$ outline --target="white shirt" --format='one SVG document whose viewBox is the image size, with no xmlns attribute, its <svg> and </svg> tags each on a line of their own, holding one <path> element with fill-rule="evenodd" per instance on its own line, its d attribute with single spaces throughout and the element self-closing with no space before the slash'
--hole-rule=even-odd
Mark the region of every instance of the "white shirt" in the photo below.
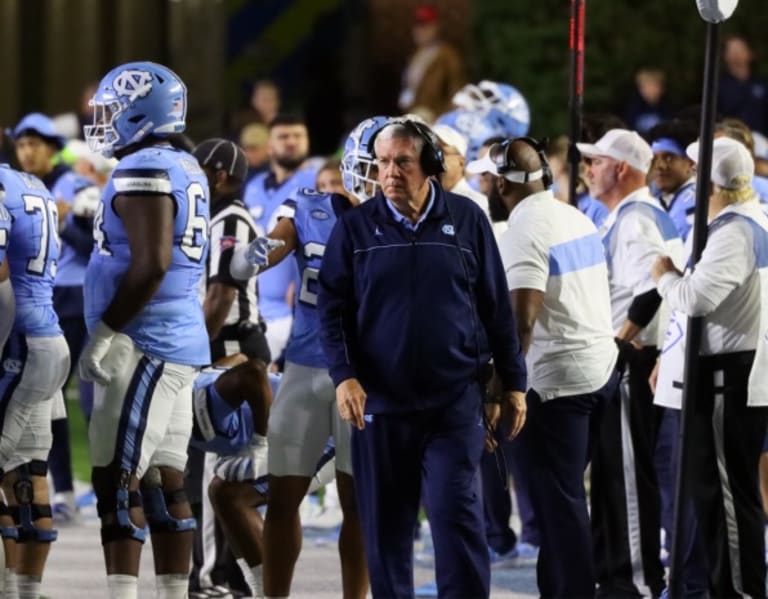
<svg viewBox="0 0 768 599">
<path fill-rule="evenodd" d="M 624 198 L 607 217 L 601 229 L 608 262 L 614 332 L 618 333 L 627 318 L 629 309 L 634 298 L 656 288 L 650 274 L 651 266 L 658 255 L 669 255 L 678 266 L 682 266 L 682 242 L 672 222 L 657 200 L 652 197 L 647 187 L 643 187 Z M 658 312 L 653 319 L 638 335 L 636 339 L 642 345 L 656 345 L 658 340 L 659 318 Z"/>
<path fill-rule="evenodd" d="M 487 197 L 482 193 L 472 188 L 463 176 L 454 186 L 450 191 L 452 193 L 464 196 L 475 202 L 483 211 L 490 220 L 489 203 Z"/>
<path fill-rule="evenodd" d="M 768 405 L 768 354 L 763 351 L 766 343 L 765 332 L 768 325 L 768 227 L 768 220 L 757 200 L 748 203 L 728 206 L 712 221 L 705 249 L 693 273 L 687 272 L 683 277 L 673 272 L 665 273 L 658 282 L 658 291 L 674 311 L 670 320 L 662 359 L 656 404 L 680 408 L 680 393 L 671 389 L 672 383 L 682 381 L 687 323 L 687 316 L 703 316 L 705 325 L 700 354 L 709 355 L 758 350 L 750 379 L 749 405 Z M 762 235 L 763 248 L 759 255 L 756 251 L 756 235 Z M 756 394 L 752 392 L 753 386 L 759 390 Z"/>
<path fill-rule="evenodd" d="M 501 237 L 499 244 L 510 290 L 526 288 L 544 292 L 543 303 L 533 332 L 531 345 L 526 358 L 529 376 L 529 385 L 545 400 L 597 391 L 607 382 L 615 366 L 617 351 L 613 338 L 607 268 L 601 240 L 593 223 L 578 210 L 560 201 L 549 190 L 531 195 L 516 206 L 508 219 L 509 228 Z"/>
</svg>

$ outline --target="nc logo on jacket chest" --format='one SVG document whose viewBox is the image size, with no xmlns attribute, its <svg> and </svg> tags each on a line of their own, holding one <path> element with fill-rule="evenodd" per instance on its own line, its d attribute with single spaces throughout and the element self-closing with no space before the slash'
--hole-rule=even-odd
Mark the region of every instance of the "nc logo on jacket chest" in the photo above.
<svg viewBox="0 0 768 599">
<path fill-rule="evenodd" d="M 444 224 L 441 229 L 442 233 L 446 235 L 452 236 L 456 235 L 455 234 L 454 226 L 450 224 Z"/>
</svg>

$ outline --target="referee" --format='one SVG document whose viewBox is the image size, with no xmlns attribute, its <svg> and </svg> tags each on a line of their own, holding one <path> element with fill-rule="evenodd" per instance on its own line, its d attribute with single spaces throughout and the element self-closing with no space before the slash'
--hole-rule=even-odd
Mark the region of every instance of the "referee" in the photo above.
<svg viewBox="0 0 768 599">
<path fill-rule="evenodd" d="M 595 582 L 591 532 L 583 477 L 588 457 L 591 416 L 595 408 L 616 393 L 617 379 L 614 367 L 618 353 L 613 339 L 607 266 L 600 237 L 593 223 L 580 211 L 556 199 L 550 188 L 552 176 L 543 149 L 532 139 L 515 139 L 491 146 L 485 157 L 467 166 L 470 173 L 488 172 L 496 176 L 496 186 L 508 217 L 508 228 L 498 240 L 523 351 L 527 354 L 529 387 L 526 398 L 529 419 L 519 438 L 520 452 L 531 461 L 528 475 L 533 509 L 540 531 L 540 549 L 537 566 L 537 581 L 542 597 L 594 597 Z"/>
<path fill-rule="evenodd" d="M 649 273 L 652 262 L 659 255 L 670 254 L 679 263 L 682 257 L 682 243 L 673 222 L 646 186 L 646 177 L 653 158 L 652 148 L 636 133 L 625 129 L 610 129 L 594 144 L 577 144 L 588 165 L 588 182 L 590 193 L 611 211 L 600 230 L 607 257 L 614 333 L 620 349 L 618 368 L 623 373 L 617 394 L 602 409 L 599 437 L 592 454 L 591 514 L 599 597 L 632 596 L 659 596 L 664 588 L 664 572 L 660 559 L 660 515 L 659 492 L 653 461 L 653 452 L 661 413 L 655 409 L 648 379 L 656 361 L 659 330 L 658 310 L 661 300 Z"/>
<path fill-rule="evenodd" d="M 764 518 L 758 484 L 758 464 L 768 422 L 768 356 L 765 331 L 768 326 L 768 221 L 751 185 L 755 163 L 746 147 L 734 139 L 717 138 L 713 145 L 708 243 L 693 273 L 681 274 L 668 257 L 657 258 L 651 272 L 661 295 L 674 311 L 657 382 L 656 403 L 678 410 L 683 369 L 686 316 L 703 316 L 704 329 L 698 373 L 698 388 L 687 442 L 691 447 L 689 483 L 707 563 L 698 569 L 709 573 L 709 594 L 713 597 L 765 597 Z M 698 144 L 691 144 L 686 152 L 693 161 L 698 157 Z M 687 588 L 693 581 L 684 579 Z"/>
<path fill-rule="evenodd" d="M 253 220 L 242 200 L 243 182 L 247 175 L 247 162 L 243 152 L 234 142 L 213 137 L 202 142 L 192 152 L 205 172 L 209 183 L 211 202 L 209 232 L 209 251 L 206 264 L 206 282 L 203 306 L 208 333 L 210 338 L 212 363 L 232 354 L 243 353 L 249 358 L 257 358 L 266 364 L 270 363 L 270 354 L 264 333 L 265 328 L 258 311 L 256 279 L 238 280 L 230 275 L 230 263 L 236 248 L 248 245 L 257 235 Z M 197 449 L 189 448 L 189 472 L 187 484 L 191 495 L 196 500 L 195 511 L 200 521 L 196 534 L 190 590 L 195 591 L 226 583 L 239 590 L 248 591 L 239 569 L 226 546 L 223 534 L 218 525 L 211 505 L 205 492 L 213 475 L 214 454 L 204 454 Z"/>
</svg>

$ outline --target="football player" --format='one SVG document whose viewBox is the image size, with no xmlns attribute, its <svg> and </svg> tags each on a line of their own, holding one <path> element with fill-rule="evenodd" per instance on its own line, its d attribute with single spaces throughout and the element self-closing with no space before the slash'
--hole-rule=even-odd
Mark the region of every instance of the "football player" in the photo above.
<svg viewBox="0 0 768 599">
<path fill-rule="evenodd" d="M 5 548 L 7 573 L 4 596 L 17 597 L 13 571 L 18 573 L 18 596 L 24 598 L 39 597 L 41 579 L 50 544 L 57 537 L 52 525 L 47 483 L 48 457 L 52 442 L 51 411 L 54 395 L 58 394 L 69 370 L 69 353 L 53 305 L 53 285 L 59 254 L 56 205 L 49 191 L 38 178 L 2 165 L 0 169 L 0 189 L 13 225 L 9 229 L 0 227 L 0 245 L 7 245 L 6 258 L 15 297 L 16 312 L 12 330 L 3 349 L 0 379 L 0 473 L 7 505 L 0 510 L 0 532 Z"/>
<path fill-rule="evenodd" d="M 158 596 L 170 599 L 186 597 L 194 521 L 182 484 L 192 423 L 191 386 L 200 366 L 210 364 L 209 340 L 197 291 L 207 255 L 209 192 L 205 175 L 194 156 L 171 146 L 166 137 L 184 130 L 187 105 L 186 86 L 169 68 L 150 62 L 132 62 L 116 67 L 102 79 L 93 98 L 94 124 L 85 128 L 85 136 L 92 150 L 120 159 L 102 195 L 94 223 L 95 244 L 85 277 L 85 317 L 91 337 L 80 359 L 80 376 L 95 383 L 95 400 L 89 431 L 93 486 L 97 498 L 110 598 L 117 599 L 136 598 L 140 554 L 147 523 L 152 539 Z M 156 474 L 139 483 L 149 467 L 157 467 Z"/>
</svg>

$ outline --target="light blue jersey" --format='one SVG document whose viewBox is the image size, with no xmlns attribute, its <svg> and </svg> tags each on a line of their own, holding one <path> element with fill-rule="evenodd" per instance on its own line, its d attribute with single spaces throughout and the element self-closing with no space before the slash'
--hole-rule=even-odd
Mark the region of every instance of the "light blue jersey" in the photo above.
<svg viewBox="0 0 768 599">
<path fill-rule="evenodd" d="M 291 362 L 308 367 L 327 368 L 328 364 L 319 337 L 320 326 L 317 311 L 318 276 L 326 244 L 339 214 L 352 206 L 345 197 L 332 194 L 323 194 L 305 188 L 296 192 L 293 199 L 287 200 L 280 209 L 278 216 L 293 219 L 298 239 L 298 247 L 295 253 L 296 262 L 300 275 L 300 285 L 296 295 L 294 318 L 286 352 L 286 359 Z"/>
<path fill-rule="evenodd" d="M 301 169 L 281 184 L 277 184 L 273 173 L 269 171 L 255 176 L 245 187 L 243 199 L 253 218 L 259 235 L 267 235 L 277 223 L 277 212 L 284 201 L 288 199 L 297 188 L 311 188 L 315 186 L 316 171 L 312 169 Z M 267 322 L 290 316 L 292 307 L 285 301 L 288 287 L 297 277 L 296 266 L 292 260 L 286 260 L 262 274 L 257 279 L 259 298 L 259 312 Z"/>
<path fill-rule="evenodd" d="M 16 304 L 16 315 L 13 332 L 33 337 L 48 337 L 61 335 L 58 318 L 53 309 L 52 293 L 60 247 L 57 231 L 58 219 L 56 205 L 49 191 L 39 179 L 31 175 L 16 171 L 4 164 L 0 168 L 0 183 L 5 195 L 4 205 L 12 220 L 8 242 L 7 254 Z"/>
<path fill-rule="evenodd" d="M 57 286 L 83 286 L 86 268 L 88 263 L 88 256 L 80 254 L 64 239 L 61 245 L 61 252 L 55 284 Z M 74 202 L 77 195 L 83 193 L 99 193 L 94 182 L 68 169 L 58 177 L 50 189 L 53 197 L 56 201 L 62 200 L 67 202 L 71 206 Z M 67 217 L 69 221 L 75 217 L 70 213 Z"/>
<path fill-rule="evenodd" d="M 85 317 L 89 330 L 94 328 L 111 302 L 130 263 L 130 251 L 126 229 L 112 206 L 115 195 L 169 195 L 175 201 L 174 244 L 170 266 L 157 292 L 121 332 L 131 337 L 136 346 L 147 355 L 169 362 L 196 366 L 210 363 L 209 341 L 198 293 L 208 249 L 207 237 L 209 217 L 209 192 L 206 178 L 196 159 L 187 153 L 163 146 L 155 146 L 142 149 L 123 158 L 110 176 L 94 220 L 94 236 L 96 243 L 87 268 L 85 283 Z"/>
<path fill-rule="evenodd" d="M 0 265 L 4 261 L 11 228 L 11 217 L 9 213 L 2 203 L 0 203 Z M 1 191 L 0 195 L 2 195 Z"/>
<path fill-rule="evenodd" d="M 665 207 L 679 234 L 683 241 L 687 238 L 692 226 L 694 217 L 696 200 L 695 185 L 695 181 L 692 180 L 685 183 L 673 193 L 668 195 L 662 195 L 661 200 Z"/>
<path fill-rule="evenodd" d="M 215 382 L 229 368 L 217 367 L 209 367 L 199 373 L 193 385 L 194 401 L 194 422 L 191 443 L 199 449 L 221 455 L 233 455 L 249 444 L 254 433 L 253 415 L 249 404 L 244 397 L 241 404 L 236 408 L 227 403 L 214 389 Z M 273 394 L 275 396 L 281 378 L 279 374 L 269 373 L 269 379 Z"/>
</svg>

